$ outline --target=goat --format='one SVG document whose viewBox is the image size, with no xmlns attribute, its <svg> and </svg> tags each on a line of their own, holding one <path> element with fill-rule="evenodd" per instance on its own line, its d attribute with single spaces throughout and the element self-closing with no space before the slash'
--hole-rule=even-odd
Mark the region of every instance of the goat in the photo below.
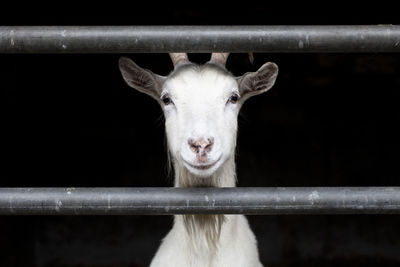
<svg viewBox="0 0 400 267">
<path fill-rule="evenodd" d="M 237 117 L 241 107 L 249 97 L 265 92 L 274 85 L 278 72 L 277 65 L 269 62 L 260 67 L 256 72 L 247 73 L 239 77 L 234 77 L 225 67 L 229 53 L 212 53 L 210 61 L 203 65 L 191 63 L 186 53 L 169 53 L 175 68 L 168 76 L 164 77 L 142 68 L 126 57 L 120 58 L 119 65 L 122 76 L 129 86 L 149 95 L 158 101 L 164 113 L 165 125 L 169 155 L 175 174 L 174 187 L 236 187 L 235 154 L 237 127 Z M 259 258 L 256 239 L 244 215 L 175 215 L 173 227 L 164 239 L 151 263 L 150 267 L 188 267 L 203 266 L 222 267 L 262 267 Z"/>
</svg>

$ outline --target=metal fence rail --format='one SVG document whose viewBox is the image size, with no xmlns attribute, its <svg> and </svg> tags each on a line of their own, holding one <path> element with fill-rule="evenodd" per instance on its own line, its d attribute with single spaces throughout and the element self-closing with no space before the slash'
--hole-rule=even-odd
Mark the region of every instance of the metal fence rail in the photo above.
<svg viewBox="0 0 400 267">
<path fill-rule="evenodd" d="M 381 25 L 367 26 L 362 26 L 0 26 L 0 53 L 145 53 L 190 52 L 400 52 L 400 26 L 390 25 Z"/>
<path fill-rule="evenodd" d="M 0 215 L 145 215 L 156 214 L 160 215 L 179 214 L 317 214 L 400 214 L 400 187 L 308 187 L 272 188 L 167 188 L 162 188 L 0 188 Z"/>
</svg>

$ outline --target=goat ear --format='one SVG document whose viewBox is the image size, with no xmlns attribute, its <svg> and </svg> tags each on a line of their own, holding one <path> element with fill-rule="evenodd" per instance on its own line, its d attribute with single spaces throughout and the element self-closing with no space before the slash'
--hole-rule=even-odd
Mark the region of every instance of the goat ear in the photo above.
<svg viewBox="0 0 400 267">
<path fill-rule="evenodd" d="M 161 88 L 165 78 L 161 76 L 155 74 L 149 70 L 144 69 L 140 67 L 130 59 L 122 56 L 119 60 L 119 67 L 122 75 L 127 84 L 131 87 L 143 93 L 150 95 L 158 101 L 160 101 Z"/>
<path fill-rule="evenodd" d="M 239 92 L 241 96 L 241 99 L 245 100 L 250 97 L 256 95 L 263 93 L 267 91 L 274 85 L 276 78 L 278 74 L 278 67 L 275 63 L 268 62 L 262 66 L 255 72 L 246 73 L 242 76 L 238 78 L 239 88 Z"/>
</svg>

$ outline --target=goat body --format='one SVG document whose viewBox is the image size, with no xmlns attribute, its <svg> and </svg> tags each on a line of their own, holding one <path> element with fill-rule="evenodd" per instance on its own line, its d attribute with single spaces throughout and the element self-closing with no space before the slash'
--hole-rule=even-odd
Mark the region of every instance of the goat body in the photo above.
<svg viewBox="0 0 400 267">
<path fill-rule="evenodd" d="M 258 267 L 262 266 L 259 259 L 255 236 L 250 229 L 246 218 L 242 215 L 175 215 L 173 228 L 165 238 L 152 261 L 150 267 L 181 267 L 185 266 L 198 267 Z M 231 187 L 235 185 L 235 177 L 234 160 L 230 159 L 226 164 L 221 172 L 206 180 L 207 181 L 213 181 L 209 186 L 219 185 L 221 187 Z M 187 177 L 182 177 L 181 172 L 176 172 L 176 181 L 184 180 L 197 181 L 196 186 L 205 181 L 198 178 L 194 177 L 184 169 L 181 169 Z"/>
</svg>

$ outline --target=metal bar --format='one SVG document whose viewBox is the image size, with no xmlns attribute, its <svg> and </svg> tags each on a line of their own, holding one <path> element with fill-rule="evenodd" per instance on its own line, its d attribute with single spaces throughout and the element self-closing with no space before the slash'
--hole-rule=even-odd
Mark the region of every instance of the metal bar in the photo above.
<svg viewBox="0 0 400 267">
<path fill-rule="evenodd" d="M 400 26 L 390 25 L 348 26 L 0 26 L 0 53 L 132 53 L 203 52 L 400 52 Z"/>
<path fill-rule="evenodd" d="M 263 188 L 255 188 L 0 188 L 0 215 L 139 215 L 203 214 L 298 214 L 400 214 L 400 187 L 315 187 Z"/>
</svg>

